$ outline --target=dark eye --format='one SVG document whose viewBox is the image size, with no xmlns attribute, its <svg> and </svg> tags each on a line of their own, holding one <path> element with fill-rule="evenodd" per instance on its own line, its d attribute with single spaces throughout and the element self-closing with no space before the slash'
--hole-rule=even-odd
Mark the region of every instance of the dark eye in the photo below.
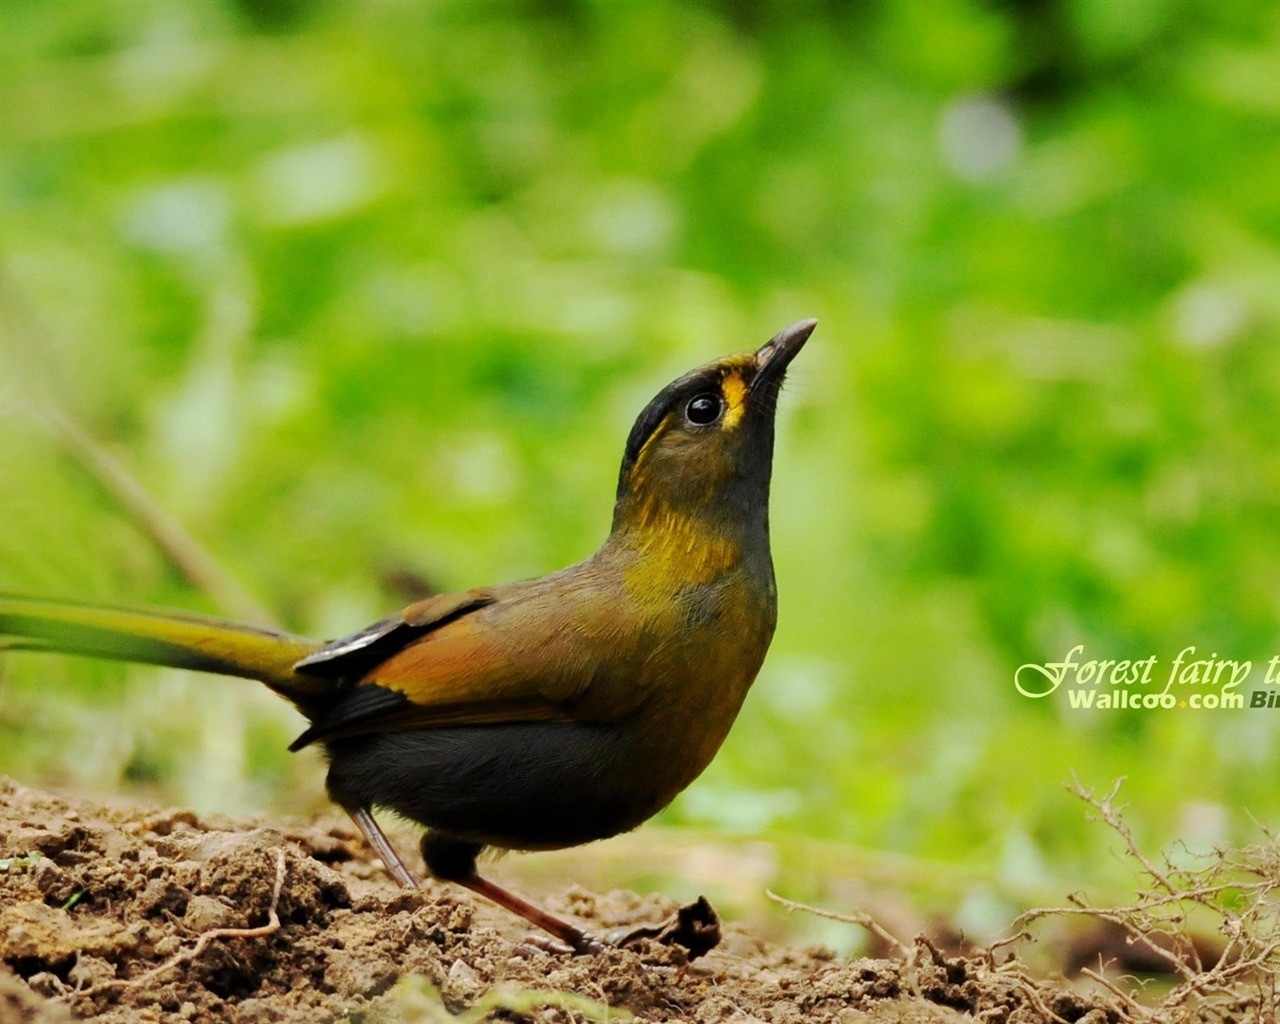
<svg viewBox="0 0 1280 1024">
<path fill-rule="evenodd" d="M 704 393 L 696 396 L 690 400 L 686 408 L 686 417 L 691 424 L 703 426 L 714 423 L 720 416 L 723 410 L 723 402 L 720 396 L 708 393 Z"/>
</svg>

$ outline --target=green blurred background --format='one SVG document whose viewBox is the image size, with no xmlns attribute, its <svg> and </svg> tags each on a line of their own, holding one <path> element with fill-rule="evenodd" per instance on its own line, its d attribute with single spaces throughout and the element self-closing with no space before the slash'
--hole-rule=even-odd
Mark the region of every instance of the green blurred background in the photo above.
<svg viewBox="0 0 1280 1024">
<path fill-rule="evenodd" d="M 1110 837 L 1061 786 L 1072 774 L 1101 789 L 1125 774 L 1131 823 L 1152 847 L 1248 841 L 1280 815 L 1280 711 L 1091 713 L 1014 692 L 1016 666 L 1059 659 L 1077 642 L 1093 657 L 1171 659 L 1185 647 L 1263 662 L 1280 650 L 1280 87 L 1280 8 L 1269 0 L 742 2 L 24 2 L 0 8 L 0 588 L 221 611 L 326 636 L 357 629 L 421 592 L 540 574 L 587 555 L 607 531 L 621 442 L 641 405 L 674 375 L 810 315 L 822 320 L 783 397 L 772 515 L 781 622 L 769 661 L 720 759 L 654 828 L 592 849 L 612 861 L 598 883 L 698 888 L 759 913 L 763 884 L 841 908 L 889 893 L 978 931 L 1078 886 L 1128 885 Z M 32 785 L 147 796 L 229 813 L 306 814 L 324 805 L 319 757 L 283 752 L 299 723 L 277 699 L 247 684 L 12 654 L 0 680 L 0 770 Z"/>
</svg>

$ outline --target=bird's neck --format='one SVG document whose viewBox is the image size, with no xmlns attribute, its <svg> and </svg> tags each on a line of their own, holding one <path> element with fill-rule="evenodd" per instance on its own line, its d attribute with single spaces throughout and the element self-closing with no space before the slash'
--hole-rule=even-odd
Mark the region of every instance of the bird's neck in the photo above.
<svg viewBox="0 0 1280 1024">
<path fill-rule="evenodd" d="M 759 569 L 766 573 L 770 564 L 767 523 L 767 496 L 746 507 L 722 507 L 702 504 L 684 505 L 670 499 L 670 495 L 648 495 L 634 492 L 620 497 L 615 513 L 613 531 L 602 550 L 634 562 L 633 572 L 657 585 L 691 586 L 713 582 L 731 571 L 764 560 Z"/>
</svg>

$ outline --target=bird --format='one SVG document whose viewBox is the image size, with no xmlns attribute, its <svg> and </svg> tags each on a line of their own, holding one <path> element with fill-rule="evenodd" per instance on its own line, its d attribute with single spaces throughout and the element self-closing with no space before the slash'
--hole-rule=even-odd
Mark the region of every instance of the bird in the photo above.
<svg viewBox="0 0 1280 1024">
<path fill-rule="evenodd" d="M 0 649 L 54 652 L 161 665 L 259 681 L 291 703 L 309 723 L 289 749 L 320 745 L 327 760 L 326 792 L 347 812 L 397 884 L 418 883 L 373 816 L 387 810 L 425 827 L 420 850 L 429 876 L 465 887 L 518 915 L 576 953 L 601 949 L 599 939 L 479 874 L 477 861 L 485 849 L 535 851 L 575 846 L 630 831 L 665 807 L 705 769 L 721 746 L 761 667 L 775 631 L 778 606 L 768 516 L 778 396 L 789 366 L 818 324 L 811 318 L 786 327 L 757 350 L 708 362 L 670 382 L 643 408 L 626 439 L 609 535 L 587 559 L 542 577 L 430 596 L 351 635 L 328 642 L 186 612 L 105 606 L 0 593 Z"/>
</svg>

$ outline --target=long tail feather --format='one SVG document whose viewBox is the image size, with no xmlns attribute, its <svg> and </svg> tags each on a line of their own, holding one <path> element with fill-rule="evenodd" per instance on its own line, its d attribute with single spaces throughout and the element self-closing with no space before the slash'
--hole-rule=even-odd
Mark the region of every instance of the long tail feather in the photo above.
<svg viewBox="0 0 1280 1024">
<path fill-rule="evenodd" d="M 65 653 L 182 668 L 259 680 L 309 714 L 332 688 L 332 681 L 293 672 L 294 663 L 322 648 L 323 643 L 289 634 L 188 613 L 89 605 L 12 595 L 0 595 L 0 649 Z"/>
</svg>

